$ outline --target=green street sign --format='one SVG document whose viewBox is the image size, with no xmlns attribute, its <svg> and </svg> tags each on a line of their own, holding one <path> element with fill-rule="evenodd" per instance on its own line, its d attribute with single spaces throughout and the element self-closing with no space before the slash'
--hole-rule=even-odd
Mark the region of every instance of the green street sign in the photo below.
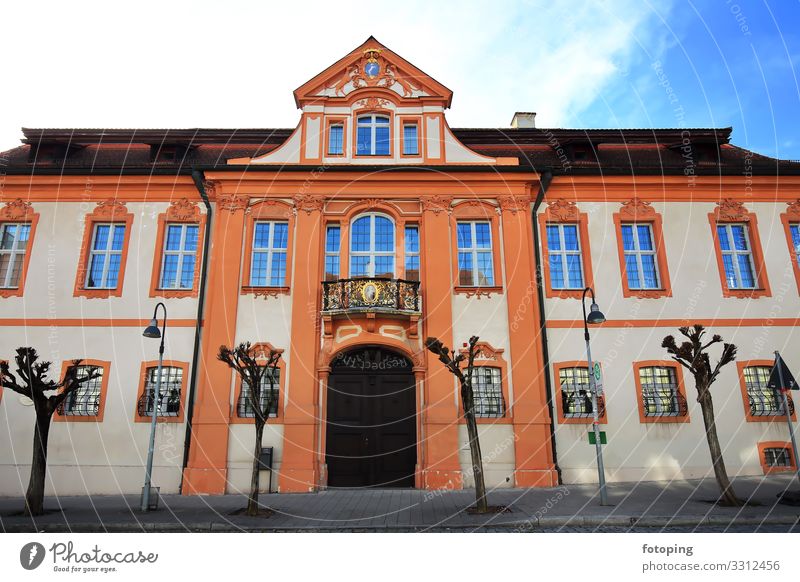
<svg viewBox="0 0 800 582">
<path fill-rule="evenodd" d="M 596 443 L 595 433 L 591 430 L 588 434 L 589 439 L 589 444 L 595 445 Z M 608 444 L 607 443 L 606 431 L 602 431 L 598 434 L 600 434 L 600 441 L 602 445 Z"/>
<path fill-rule="evenodd" d="M 595 389 L 597 395 L 602 396 L 604 392 L 604 388 L 601 368 L 599 362 L 595 362 L 593 368 L 593 373 Z"/>
</svg>

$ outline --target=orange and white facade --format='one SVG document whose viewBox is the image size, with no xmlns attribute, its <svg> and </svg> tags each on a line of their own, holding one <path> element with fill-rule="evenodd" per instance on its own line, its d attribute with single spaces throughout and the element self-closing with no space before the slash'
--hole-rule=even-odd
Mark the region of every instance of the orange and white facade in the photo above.
<svg viewBox="0 0 800 582">
<path fill-rule="evenodd" d="M 104 369 L 93 394 L 55 414 L 48 459 L 51 491 L 61 494 L 138 492 L 143 481 L 157 345 L 141 335 L 158 300 L 167 306 L 165 397 L 157 434 L 154 482 L 164 493 L 219 494 L 247 490 L 255 431 L 243 405 L 241 382 L 215 357 L 220 346 L 246 341 L 282 350 L 278 403 L 264 433 L 264 446 L 274 447 L 273 490 L 304 493 L 328 487 L 394 484 L 430 489 L 471 487 L 469 451 L 454 377 L 424 349 L 423 339 L 432 335 L 458 350 L 471 335 L 480 335 L 481 436 L 488 486 L 541 487 L 596 479 L 582 380 L 586 365 L 580 296 L 584 286 L 592 286 L 608 322 L 592 330 L 592 350 L 603 371 L 606 469 L 610 480 L 700 478 L 710 470 L 692 378 L 669 362 L 660 341 L 683 325 L 700 322 L 739 346 L 739 363 L 725 368 L 713 389 L 720 436 L 731 473 L 756 474 L 785 469 L 786 424 L 758 382 L 776 348 L 796 370 L 800 343 L 800 166 L 749 153 L 728 143 L 729 130 L 540 130 L 524 122 L 507 129 L 450 129 L 446 119 L 452 91 L 371 38 L 294 92 L 301 119 L 294 130 L 27 130 L 23 146 L 1 154 L 0 222 L 5 238 L 0 253 L 0 359 L 11 360 L 16 346 L 31 345 L 58 370 L 75 357 Z M 31 404 L 8 390 L 0 395 L 0 495 L 21 495 L 28 480 L 33 422 Z M 352 404 L 378 395 L 377 406 Z"/>
</svg>

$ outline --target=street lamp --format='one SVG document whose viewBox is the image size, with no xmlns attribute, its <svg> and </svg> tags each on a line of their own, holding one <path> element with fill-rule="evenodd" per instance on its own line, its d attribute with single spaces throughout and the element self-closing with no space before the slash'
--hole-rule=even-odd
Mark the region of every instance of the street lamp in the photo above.
<svg viewBox="0 0 800 582">
<path fill-rule="evenodd" d="M 142 494 L 141 509 L 145 512 L 149 511 L 155 439 L 158 413 L 160 408 L 161 394 L 161 385 L 164 349 L 164 341 L 166 330 L 166 323 L 167 313 L 165 305 L 159 301 L 155 308 L 152 320 L 143 333 L 143 336 L 148 338 L 161 339 L 159 350 L 159 358 L 156 387 L 153 397 L 153 402 L 151 410 L 152 417 L 145 480 Z M 158 328 L 157 314 L 159 306 L 163 309 L 163 316 L 162 320 L 163 332 Z M 148 395 L 145 391 L 145 399 Z"/>
<path fill-rule="evenodd" d="M 597 392 L 594 374 L 594 367 L 590 348 L 588 324 L 596 325 L 604 323 L 606 319 L 600 310 L 595 300 L 594 290 L 590 287 L 586 287 L 583 292 L 582 299 L 584 330 L 584 335 L 587 355 L 589 378 L 589 384 L 593 413 L 593 429 L 595 441 L 599 487 L 600 505 L 608 505 L 604 469 L 599 421 Z M 591 293 L 591 301 L 590 311 L 587 317 L 585 302 L 587 292 Z"/>
</svg>

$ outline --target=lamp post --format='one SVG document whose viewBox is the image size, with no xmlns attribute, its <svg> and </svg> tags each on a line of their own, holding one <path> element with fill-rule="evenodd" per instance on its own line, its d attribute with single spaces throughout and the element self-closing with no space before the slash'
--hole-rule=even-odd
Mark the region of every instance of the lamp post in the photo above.
<svg viewBox="0 0 800 582">
<path fill-rule="evenodd" d="M 584 330 L 589 376 L 589 384 L 593 413 L 593 430 L 595 441 L 599 487 L 600 505 L 608 505 L 604 469 L 599 421 L 597 390 L 594 375 L 594 365 L 592 360 L 589 337 L 588 324 L 603 324 L 606 320 L 595 300 L 594 290 L 590 287 L 586 287 L 583 292 L 582 299 Z M 591 293 L 591 301 L 590 311 L 587 317 L 585 302 L 587 292 Z"/>
<path fill-rule="evenodd" d="M 141 509 L 145 512 L 149 511 L 150 496 L 152 476 L 154 449 L 158 413 L 160 408 L 161 396 L 161 385 L 164 349 L 164 341 L 166 330 L 166 325 L 167 313 L 165 305 L 159 301 L 155 308 L 152 320 L 148 326 L 144 331 L 143 336 L 148 338 L 161 339 L 159 350 L 159 358 L 156 387 L 153 397 L 153 402 L 151 412 L 152 417 L 145 479 L 142 495 Z M 162 320 L 163 332 L 158 328 L 157 314 L 159 306 L 163 309 L 163 316 Z M 146 392 L 144 397 L 147 398 Z"/>
</svg>

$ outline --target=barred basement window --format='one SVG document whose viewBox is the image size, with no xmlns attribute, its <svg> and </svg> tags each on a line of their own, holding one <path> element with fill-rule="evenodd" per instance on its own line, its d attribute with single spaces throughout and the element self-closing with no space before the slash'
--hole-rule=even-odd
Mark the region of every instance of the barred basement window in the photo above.
<svg viewBox="0 0 800 582">
<path fill-rule="evenodd" d="M 260 400 L 260 404 L 262 411 L 268 400 L 270 385 L 270 373 L 274 374 L 274 380 L 272 386 L 272 401 L 269 410 L 269 417 L 277 417 L 280 380 L 280 368 L 266 370 L 261 379 Z M 251 418 L 255 417 L 255 412 L 252 407 L 250 400 L 250 388 L 249 383 L 243 381 L 242 386 L 237 404 L 237 416 L 241 418 Z"/>
<path fill-rule="evenodd" d="M 778 448 L 768 448 L 764 449 L 764 454 L 765 462 L 768 467 L 792 467 L 791 458 L 791 453 L 789 449 L 780 447 Z"/>
<path fill-rule="evenodd" d="M 85 378 L 93 371 L 100 372 L 97 377 L 81 384 L 79 388 L 68 395 L 66 399 L 62 402 L 57 411 L 60 416 L 97 416 L 99 411 L 103 377 L 103 368 L 99 366 L 85 365 L 77 366 L 77 378 Z"/>
<path fill-rule="evenodd" d="M 752 416 L 766 416 L 779 415 L 783 414 L 781 402 L 776 392 L 772 389 L 768 387 L 769 378 L 771 370 L 769 366 L 749 366 L 744 368 L 743 372 L 750 410 Z"/>
<path fill-rule="evenodd" d="M 682 416 L 687 415 L 687 404 L 685 399 L 678 389 L 675 369 L 671 367 L 652 366 L 639 368 L 639 376 L 642 393 L 644 416 L 649 417 Z"/>
<path fill-rule="evenodd" d="M 502 389 L 501 374 L 501 368 L 485 366 L 477 366 L 473 369 L 472 382 L 475 416 L 478 418 L 497 417 L 503 417 L 505 413 L 505 406 Z"/>
<path fill-rule="evenodd" d="M 559 380 L 561 387 L 562 411 L 564 418 L 586 418 L 593 417 L 593 407 L 587 367 L 568 367 L 559 370 Z M 598 416 L 602 416 L 604 412 L 604 398 L 600 395 L 597 399 L 598 409 Z"/>
<path fill-rule="evenodd" d="M 160 398 L 158 417 L 178 417 L 180 413 L 181 391 L 183 380 L 183 371 L 181 367 L 163 366 L 161 375 Z M 158 367 L 147 367 L 145 378 L 145 384 L 144 391 L 138 402 L 138 415 L 144 417 L 152 417 L 158 378 Z"/>
</svg>

